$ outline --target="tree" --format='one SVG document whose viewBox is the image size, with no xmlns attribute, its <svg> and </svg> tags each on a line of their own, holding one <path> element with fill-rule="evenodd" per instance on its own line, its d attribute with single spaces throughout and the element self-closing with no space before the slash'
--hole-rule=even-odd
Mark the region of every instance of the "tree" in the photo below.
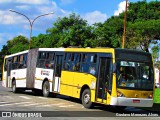
<svg viewBox="0 0 160 120">
<path fill-rule="evenodd" d="M 0 71 L 2 71 L 3 66 L 4 56 L 10 54 L 8 50 L 7 44 L 6 46 L 5 44 L 0 52 L 0 57 L 1 55 L 0 60 Z"/>
<path fill-rule="evenodd" d="M 7 42 L 8 52 L 12 54 L 15 53 L 26 50 L 29 48 L 29 42 L 27 38 L 23 36 L 19 35 L 21 36 L 14 37 L 12 40 L 8 40 Z"/>
<path fill-rule="evenodd" d="M 54 42 L 51 35 L 45 34 L 40 34 L 36 37 L 32 37 L 32 41 L 31 48 L 53 48 L 55 43 Z"/>
<path fill-rule="evenodd" d="M 152 43 L 156 44 L 157 42 L 155 43 L 155 39 L 156 41 L 160 40 L 160 32 L 159 34 L 160 28 L 160 20 L 149 20 L 147 21 L 143 21 L 129 24 L 127 30 L 127 36 L 126 47 L 129 48 L 134 48 L 139 47 L 144 51 L 149 52 L 149 48 L 150 44 L 154 44 Z"/>
<path fill-rule="evenodd" d="M 156 43 L 155 42 L 155 40 L 160 40 L 160 32 L 159 34 L 160 28 L 160 10 L 159 5 L 160 7 L 160 2 L 154 1 L 147 3 L 146 0 L 142 1 L 140 1 L 136 3 L 130 3 L 129 8 L 127 14 L 127 19 L 128 23 L 127 30 L 127 36 L 126 47 L 129 48 L 136 48 L 138 47 L 147 52 L 149 52 L 149 48 L 150 44 Z"/>
<path fill-rule="evenodd" d="M 52 44 L 54 44 L 54 47 L 60 47 L 77 46 L 82 47 L 91 46 L 91 39 L 93 35 L 92 31 L 91 33 L 92 28 L 89 25 L 88 27 L 87 21 L 80 18 L 80 16 L 74 13 L 70 15 L 69 16 L 69 17 L 58 18 L 56 22 L 54 23 L 52 28 L 47 29 L 47 33 L 52 36 L 53 42 L 52 40 Z"/>
<path fill-rule="evenodd" d="M 155 63 L 158 62 L 159 54 L 160 50 L 160 46 L 158 44 L 157 46 L 153 46 L 151 50 L 152 50 L 152 54 L 154 59 L 155 59 Z"/>
<path fill-rule="evenodd" d="M 5 54 L 6 55 L 12 54 L 15 53 L 22 51 L 27 50 L 29 46 L 29 43 L 27 38 L 23 36 L 16 36 L 18 37 L 14 37 L 12 40 L 8 40 L 7 43 L 7 45 L 4 45 L 1 51 L 0 52 L 0 57 L 1 55 L 0 62 L 0 72 L 2 70 L 3 62 Z"/>
<path fill-rule="evenodd" d="M 95 28 L 96 26 L 95 30 L 94 35 L 95 33 L 96 38 L 95 38 L 97 42 L 97 46 L 100 47 L 112 47 L 117 48 L 115 47 L 120 47 L 121 43 L 121 36 L 123 32 L 123 19 L 118 18 L 120 17 L 115 16 L 113 17 L 112 17 L 107 20 L 102 24 L 102 23 L 95 24 Z"/>
</svg>

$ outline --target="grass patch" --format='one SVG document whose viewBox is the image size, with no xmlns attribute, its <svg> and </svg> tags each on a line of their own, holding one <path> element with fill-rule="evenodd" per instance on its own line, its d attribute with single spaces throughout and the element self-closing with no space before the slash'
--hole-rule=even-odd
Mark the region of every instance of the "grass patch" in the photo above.
<svg viewBox="0 0 160 120">
<path fill-rule="evenodd" d="M 160 88 L 156 88 L 158 89 L 155 89 L 154 98 L 154 103 L 160 103 Z"/>
</svg>

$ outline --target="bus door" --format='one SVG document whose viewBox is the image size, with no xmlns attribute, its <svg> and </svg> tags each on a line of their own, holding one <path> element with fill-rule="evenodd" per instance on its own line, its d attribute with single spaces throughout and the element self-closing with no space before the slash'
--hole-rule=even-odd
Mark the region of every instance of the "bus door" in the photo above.
<svg viewBox="0 0 160 120">
<path fill-rule="evenodd" d="M 53 91 L 56 92 L 58 92 L 59 94 L 60 90 L 60 85 L 61 73 L 62 69 L 63 57 L 64 56 L 63 53 L 56 53 L 55 59 L 54 72 L 53 82 L 52 86 L 53 84 L 52 88 L 53 86 Z"/>
<path fill-rule="evenodd" d="M 12 64 L 11 59 L 8 59 L 7 62 L 6 66 L 7 68 L 6 81 L 6 87 L 11 87 L 11 83 L 12 84 L 11 82 L 13 82 L 9 79 L 11 79 L 10 76 L 11 72 L 11 68 Z"/>
<path fill-rule="evenodd" d="M 96 101 L 104 103 L 108 102 L 106 101 L 107 99 L 107 91 L 110 95 L 111 85 L 111 69 L 112 63 L 111 54 L 100 54 L 98 58 L 99 59 L 98 62 L 99 60 L 98 69 L 97 83 L 96 94 Z"/>
</svg>

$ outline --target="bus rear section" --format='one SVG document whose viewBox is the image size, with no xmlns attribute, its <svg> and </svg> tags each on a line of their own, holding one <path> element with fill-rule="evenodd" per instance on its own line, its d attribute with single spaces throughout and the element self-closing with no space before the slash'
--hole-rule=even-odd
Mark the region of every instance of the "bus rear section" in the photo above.
<svg viewBox="0 0 160 120">
<path fill-rule="evenodd" d="M 152 107 L 153 103 L 153 99 L 154 81 L 154 73 L 152 59 L 151 54 L 143 52 L 137 51 L 125 50 L 119 49 L 117 49 L 115 50 L 116 54 L 116 66 L 117 64 L 116 73 L 116 84 L 117 92 L 116 96 L 112 96 L 111 99 L 111 105 L 126 106 L 145 107 Z"/>
<path fill-rule="evenodd" d="M 28 50 L 26 51 L 20 52 L 15 54 L 9 55 L 4 57 L 3 72 L 2 82 L 2 86 L 7 87 L 11 87 L 13 88 L 13 92 L 16 92 L 14 91 L 16 87 L 22 88 L 26 88 L 26 80 L 27 64 L 27 58 Z M 17 80 L 15 83 L 15 79 Z"/>
</svg>

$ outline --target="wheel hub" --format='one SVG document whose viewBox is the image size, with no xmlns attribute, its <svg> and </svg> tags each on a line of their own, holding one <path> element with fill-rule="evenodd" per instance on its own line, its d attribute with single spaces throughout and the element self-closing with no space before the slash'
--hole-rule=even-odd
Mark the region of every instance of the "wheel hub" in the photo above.
<svg viewBox="0 0 160 120">
<path fill-rule="evenodd" d="M 84 97 L 84 101 L 86 104 L 90 102 L 90 95 L 88 94 L 87 93 Z"/>
</svg>

